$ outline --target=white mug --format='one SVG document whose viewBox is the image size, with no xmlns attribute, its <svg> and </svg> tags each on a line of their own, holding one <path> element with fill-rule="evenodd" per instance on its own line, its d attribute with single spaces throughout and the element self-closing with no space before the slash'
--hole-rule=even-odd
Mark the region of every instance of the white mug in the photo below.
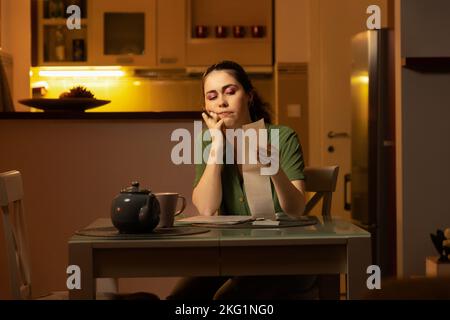
<svg viewBox="0 0 450 320">
<path fill-rule="evenodd" d="M 173 193 L 168 192 L 164 193 L 154 193 L 160 205 L 160 221 L 156 228 L 168 228 L 173 227 L 174 221 L 174 217 L 182 213 L 186 206 L 186 199 L 178 193 Z M 178 203 L 178 199 L 182 199 L 182 204 L 180 209 L 176 211 Z"/>
</svg>

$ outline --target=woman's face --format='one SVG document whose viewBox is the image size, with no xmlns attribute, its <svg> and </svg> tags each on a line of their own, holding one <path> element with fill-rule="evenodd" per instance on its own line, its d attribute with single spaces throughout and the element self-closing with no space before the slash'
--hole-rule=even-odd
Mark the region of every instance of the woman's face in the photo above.
<svg viewBox="0 0 450 320">
<path fill-rule="evenodd" d="M 242 86 L 230 73 L 220 70 L 222 71 L 214 71 L 208 74 L 204 82 L 204 94 L 205 108 L 208 113 L 216 113 L 220 119 L 224 119 L 224 123 L 227 128 L 239 128 L 246 124 L 251 123 L 251 120 L 249 110 L 249 103 L 250 95 L 246 93 Z"/>
</svg>

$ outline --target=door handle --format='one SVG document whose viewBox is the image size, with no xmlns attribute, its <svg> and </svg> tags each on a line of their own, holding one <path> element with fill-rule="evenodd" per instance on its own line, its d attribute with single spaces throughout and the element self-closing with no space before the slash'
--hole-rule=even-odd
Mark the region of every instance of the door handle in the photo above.
<svg viewBox="0 0 450 320">
<path fill-rule="evenodd" d="M 123 57 L 118 57 L 116 58 L 116 62 L 119 64 L 130 64 L 134 62 L 134 58 L 130 56 L 121 56 Z"/>
<path fill-rule="evenodd" d="M 178 58 L 174 57 L 161 57 L 160 59 L 160 63 L 163 64 L 174 64 L 178 62 Z"/>
<path fill-rule="evenodd" d="M 329 131 L 327 135 L 329 139 L 336 138 L 341 138 L 339 137 L 346 138 L 351 136 L 346 132 L 339 132 Z"/>
<path fill-rule="evenodd" d="M 348 189 L 347 187 L 350 182 L 351 184 L 351 174 L 345 174 L 344 177 L 344 210 L 349 211 L 351 210 L 351 198 L 349 202 L 347 202 L 348 196 Z"/>
</svg>

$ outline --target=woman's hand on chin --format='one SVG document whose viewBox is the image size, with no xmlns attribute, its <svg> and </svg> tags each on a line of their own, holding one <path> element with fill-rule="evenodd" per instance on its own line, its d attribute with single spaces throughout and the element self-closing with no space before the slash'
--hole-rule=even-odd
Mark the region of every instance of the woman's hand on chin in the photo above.
<svg viewBox="0 0 450 320">
<path fill-rule="evenodd" d="M 211 146 L 211 150 L 213 158 L 215 158 L 216 154 L 219 150 L 223 150 L 224 144 L 224 136 L 225 128 L 224 119 L 219 119 L 219 117 L 216 113 L 212 112 L 206 112 L 206 110 L 202 114 L 202 116 L 207 126 L 208 126 L 212 144 Z"/>
<path fill-rule="evenodd" d="M 223 130 L 224 128 L 224 119 L 220 119 L 217 113 L 213 112 L 212 111 L 208 112 L 205 110 L 202 114 L 202 116 L 205 122 L 209 129 L 214 129 Z"/>
<path fill-rule="evenodd" d="M 216 140 L 218 134 L 221 133 L 221 138 L 223 138 L 225 129 L 224 119 L 220 119 L 217 113 L 211 111 L 207 113 L 206 109 L 202 114 L 202 116 L 206 124 L 210 131 L 212 139 L 212 141 Z"/>
</svg>

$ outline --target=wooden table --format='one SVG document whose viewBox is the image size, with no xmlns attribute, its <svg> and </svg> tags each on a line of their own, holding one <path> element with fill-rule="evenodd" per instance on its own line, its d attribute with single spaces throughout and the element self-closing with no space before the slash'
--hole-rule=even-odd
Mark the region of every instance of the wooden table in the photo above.
<svg viewBox="0 0 450 320">
<path fill-rule="evenodd" d="M 369 275 L 365 272 L 371 263 L 370 234 L 349 222 L 337 219 L 329 221 L 322 221 L 314 226 L 262 229 L 212 229 L 207 233 L 162 239 L 117 240 L 105 238 L 74 235 L 69 239 L 69 265 L 78 265 L 81 269 L 81 289 L 70 290 L 69 295 L 70 299 L 95 299 L 95 278 L 157 277 L 172 276 L 210 276 L 319 274 L 334 274 L 343 273 L 347 274 L 347 298 L 352 299 L 362 298 L 367 291 L 366 282 Z M 111 226 L 110 219 L 98 219 L 88 228 Z"/>
</svg>

